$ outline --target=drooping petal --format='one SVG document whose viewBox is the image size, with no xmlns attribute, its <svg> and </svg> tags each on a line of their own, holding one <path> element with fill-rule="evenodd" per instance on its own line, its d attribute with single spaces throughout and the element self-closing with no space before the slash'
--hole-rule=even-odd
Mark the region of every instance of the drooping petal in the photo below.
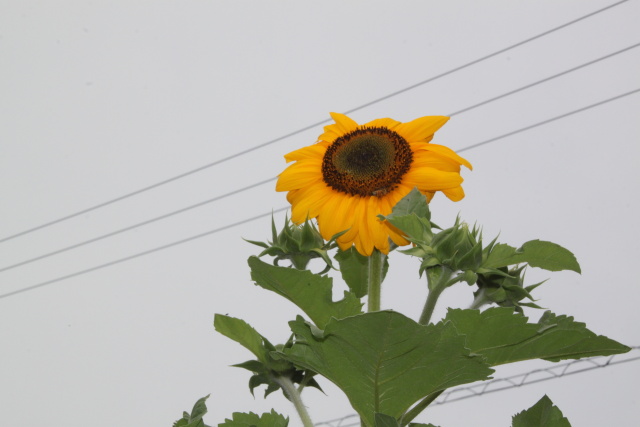
<svg viewBox="0 0 640 427">
<path fill-rule="evenodd" d="M 322 184 L 316 184 L 297 191 L 289 200 L 292 205 L 292 211 L 291 220 L 295 223 L 299 223 L 303 222 L 308 218 L 314 218 L 318 216 L 319 210 L 328 198 L 329 199 L 332 195 L 332 191 Z"/>
<path fill-rule="evenodd" d="M 414 120 L 410 122 L 399 125 L 395 130 L 409 142 L 420 141 L 425 139 L 431 136 L 449 120 L 449 117 L 443 116 L 426 116 Z"/>
<path fill-rule="evenodd" d="M 446 197 L 455 202 L 459 201 L 464 198 L 465 194 L 463 188 L 460 186 L 448 189 L 443 189 L 442 191 L 445 195 Z"/>
<path fill-rule="evenodd" d="M 385 227 L 382 222 L 377 216 L 381 212 L 380 199 L 376 197 L 372 197 L 369 199 L 368 214 L 367 218 L 370 231 L 371 229 L 372 239 L 375 247 L 381 252 L 388 255 L 389 249 L 389 236 Z"/>
<path fill-rule="evenodd" d="M 327 200 L 325 204 L 320 208 L 319 220 L 322 223 L 321 228 L 321 233 L 324 239 L 328 240 L 336 234 L 347 229 L 350 229 L 353 221 L 353 217 L 350 208 L 352 199 L 336 192 L 333 197 Z"/>
</svg>

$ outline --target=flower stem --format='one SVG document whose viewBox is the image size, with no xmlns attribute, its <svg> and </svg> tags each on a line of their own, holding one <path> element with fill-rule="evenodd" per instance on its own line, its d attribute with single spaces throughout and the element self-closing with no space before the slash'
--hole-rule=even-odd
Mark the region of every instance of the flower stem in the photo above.
<svg viewBox="0 0 640 427">
<path fill-rule="evenodd" d="M 376 249 L 373 252 L 368 258 L 368 300 L 367 311 L 372 312 L 379 311 L 381 306 L 381 287 L 384 262 L 386 255 Z"/>
<path fill-rule="evenodd" d="M 289 378 L 285 377 L 280 377 L 276 380 L 283 389 L 286 395 L 294 405 L 303 423 L 304 427 L 312 427 L 315 425 L 312 421 L 306 408 L 303 403 L 299 392 L 293 383 Z"/>
<path fill-rule="evenodd" d="M 417 404 L 409 411 L 402 417 L 400 424 L 403 427 L 407 425 L 441 394 L 445 390 L 440 390 L 432 393 L 427 396 Z"/>
<path fill-rule="evenodd" d="M 451 280 L 452 272 L 449 268 L 443 266 L 437 267 L 426 273 L 428 283 L 429 293 L 419 320 L 420 324 L 425 325 L 429 323 L 439 297 L 444 290 L 450 285 L 449 281 Z"/>
<path fill-rule="evenodd" d="M 485 290 L 481 288 L 478 293 L 477 298 L 476 296 L 469 308 L 470 309 L 478 309 L 484 305 L 488 303 L 488 302 L 485 296 Z"/>
</svg>

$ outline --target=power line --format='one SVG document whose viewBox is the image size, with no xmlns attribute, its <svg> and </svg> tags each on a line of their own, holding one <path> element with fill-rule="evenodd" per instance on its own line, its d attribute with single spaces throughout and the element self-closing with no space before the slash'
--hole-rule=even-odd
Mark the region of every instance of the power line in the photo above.
<svg viewBox="0 0 640 427">
<path fill-rule="evenodd" d="M 121 229 L 86 240 L 51 252 L 35 257 L 1 268 L 0 273 L 15 268 L 56 255 L 129 231 L 203 206 L 230 196 L 235 195 L 267 183 L 275 181 L 277 177 L 276 176 L 230 192 L 171 212 Z M 559 77 L 584 68 L 640 46 L 640 42 L 633 45 L 579 65 L 545 78 L 499 95 L 449 114 L 449 116 L 454 116 L 488 104 L 494 101 L 498 100 Z M 491 139 L 474 145 L 481 145 L 530 128 L 538 126 L 547 122 L 541 122 L 541 123 Z M 468 150 L 469 146 L 458 151 Z M 550 120 L 556 120 L 562 117 L 558 117 Z"/>
<path fill-rule="evenodd" d="M 556 121 L 601 105 L 617 100 L 635 93 L 639 92 L 640 88 L 639 88 L 604 100 L 572 111 L 534 124 L 496 137 L 457 150 L 458 153 L 479 147 L 515 134 L 520 133 L 551 122 Z"/>
<path fill-rule="evenodd" d="M 274 177 L 250 185 L 224 194 L 168 213 L 160 216 L 149 219 L 139 223 L 80 242 L 36 257 L 29 259 L 1 268 L 0 272 L 2 272 L 28 264 L 84 246 L 119 234 L 159 221 L 217 201 L 234 195 L 262 185 L 266 183 L 275 181 L 278 177 Z"/>
<path fill-rule="evenodd" d="M 258 215 L 233 223 L 202 233 L 161 246 L 129 256 L 83 270 L 67 275 L 50 280 L 18 290 L 0 295 L 1 299 L 32 290 L 48 285 L 85 274 L 91 272 L 118 264 L 147 255 L 176 246 L 240 225 L 244 224 L 263 217 L 288 209 L 288 207 L 284 207 Z"/>
<path fill-rule="evenodd" d="M 469 386 L 454 388 L 443 393 L 432 404 L 439 405 L 491 393 L 515 388 L 540 382 L 559 378 L 570 375 L 607 367 L 618 364 L 640 360 L 640 355 L 635 354 L 640 347 L 631 347 L 635 351 L 633 355 L 630 353 L 605 357 L 596 357 L 580 359 L 566 363 L 558 364 L 546 368 L 533 370 L 525 373 L 503 378 L 482 382 Z M 351 427 L 360 425 L 359 415 L 351 414 L 346 416 L 314 424 L 317 427 Z M 452 398 L 456 394 L 460 396 Z"/>
<path fill-rule="evenodd" d="M 115 203 L 143 193 L 202 171 L 225 162 L 249 153 L 329 122 L 332 119 L 324 119 L 279 137 L 199 167 L 120 196 L 40 225 L 0 239 L 0 243 L 28 234 Z M 561 25 L 479 58 L 417 83 L 366 103 L 345 111 L 345 115 L 355 112 L 431 82 L 454 73 L 528 43 L 594 16 L 628 1 L 622 0 L 587 14 Z"/>
<path fill-rule="evenodd" d="M 246 219 L 218 228 L 193 236 L 165 245 L 161 246 L 126 257 L 71 274 L 47 281 L 18 290 L 0 295 L 0 299 L 32 290 L 70 278 L 78 276 L 114 265 L 185 243 L 258 219 L 269 215 L 272 212 L 267 212 L 250 218 Z M 567 113 L 525 127 L 469 146 L 457 151 L 460 152 L 479 147 L 504 138 L 569 116 L 593 108 L 638 92 L 640 92 L 640 88 L 636 89 Z M 281 207 L 272 213 L 279 212 L 289 209 L 287 207 Z"/>
</svg>

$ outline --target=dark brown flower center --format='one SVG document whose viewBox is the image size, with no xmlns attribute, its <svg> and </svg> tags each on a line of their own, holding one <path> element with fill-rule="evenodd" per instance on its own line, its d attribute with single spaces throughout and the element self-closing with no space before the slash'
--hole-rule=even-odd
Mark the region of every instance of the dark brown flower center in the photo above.
<svg viewBox="0 0 640 427">
<path fill-rule="evenodd" d="M 404 138 L 392 130 L 382 127 L 370 127 L 357 129 L 338 138 L 328 147 L 323 159 L 322 169 L 323 179 L 326 184 L 335 190 L 352 195 L 381 197 L 387 194 L 397 187 L 404 175 L 409 169 L 413 159 L 411 148 Z"/>
</svg>

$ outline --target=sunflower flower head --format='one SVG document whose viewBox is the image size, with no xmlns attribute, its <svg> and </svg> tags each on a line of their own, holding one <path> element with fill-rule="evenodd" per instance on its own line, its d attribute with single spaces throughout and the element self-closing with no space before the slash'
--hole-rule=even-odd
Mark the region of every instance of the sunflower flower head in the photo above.
<svg viewBox="0 0 640 427">
<path fill-rule="evenodd" d="M 292 206 L 292 222 L 299 224 L 310 218 L 317 218 L 320 234 L 327 240 L 341 232 L 346 231 L 335 240 L 342 250 L 348 250 L 353 244 L 361 255 L 369 256 L 375 248 L 386 254 L 390 248 L 390 240 L 398 246 L 408 245 L 409 241 L 396 229 L 378 216 L 390 214 L 394 205 L 415 187 L 430 200 L 438 190 L 454 202 L 464 198 L 460 173 L 461 164 L 470 169 L 471 164 L 447 147 L 430 143 L 435 133 L 449 118 L 442 116 L 429 116 L 403 123 L 387 118 L 374 120 L 361 126 L 344 114 L 330 113 L 335 123 L 325 127 L 315 144 L 293 151 L 285 156 L 286 162 L 294 162 L 279 175 L 276 191 L 288 191 L 287 198 Z"/>
</svg>

